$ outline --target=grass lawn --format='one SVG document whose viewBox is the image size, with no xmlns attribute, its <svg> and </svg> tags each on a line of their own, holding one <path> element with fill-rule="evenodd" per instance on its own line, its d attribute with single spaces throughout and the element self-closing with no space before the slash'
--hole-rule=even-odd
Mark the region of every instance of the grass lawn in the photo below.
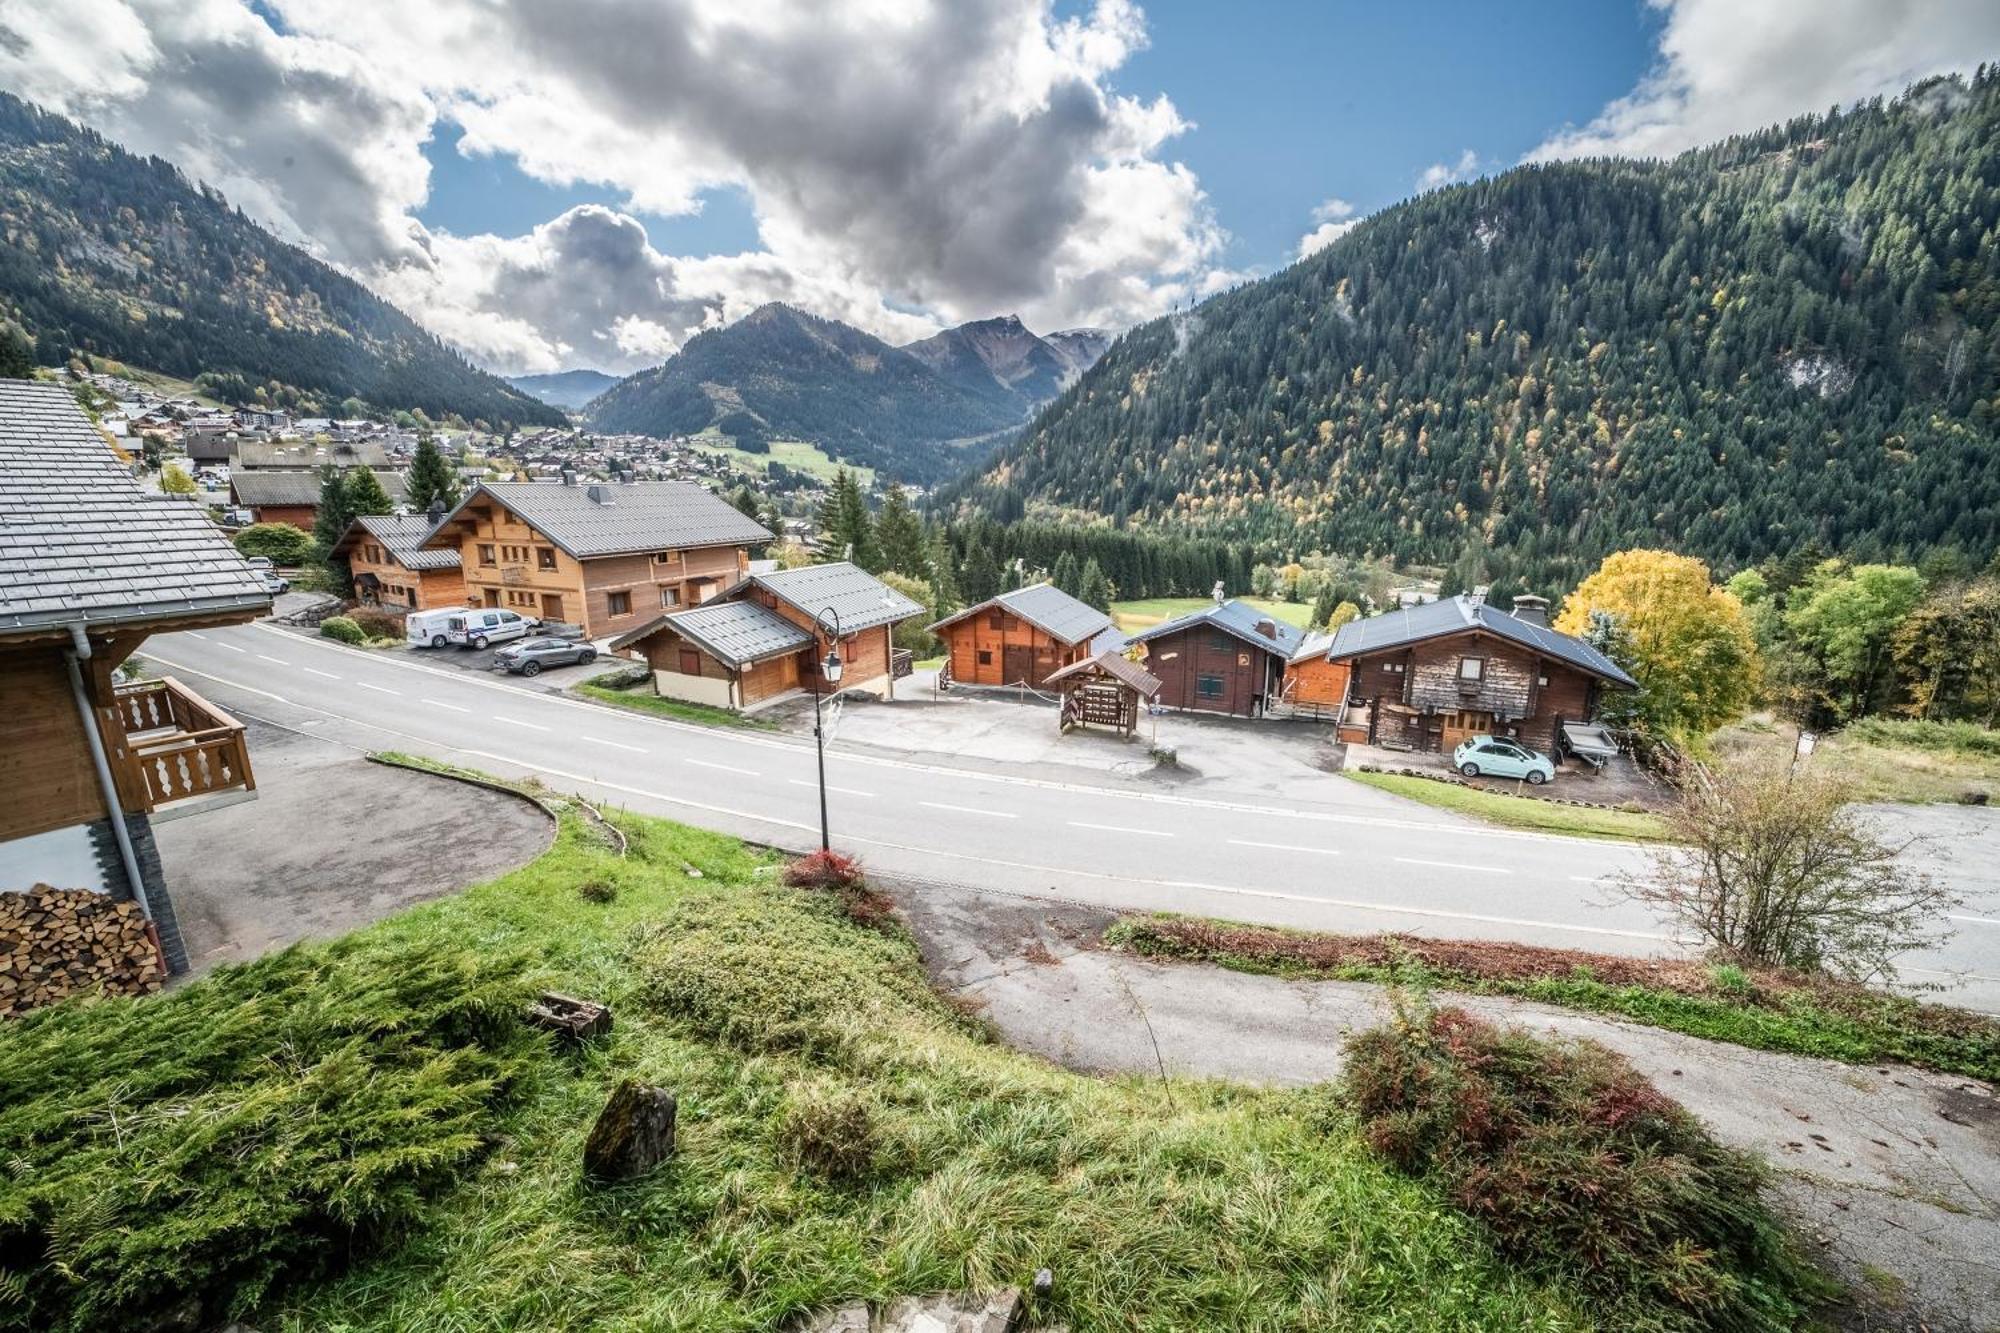
<svg viewBox="0 0 2000 1333">
<path fill-rule="evenodd" d="M 1922 803 L 1954 801 L 1967 791 L 1984 791 L 2000 800 L 2000 733 L 1968 723 L 1942 724 L 1896 719 L 1866 719 L 1822 737 L 1807 763 L 1836 770 L 1856 785 L 1860 799 L 1868 801 Z M 1710 743 L 1720 757 L 1790 754 L 1796 742 L 1797 728 L 1763 714 L 1717 731 Z"/>
<path fill-rule="evenodd" d="M 1349 771 L 1344 776 L 1369 786 L 1436 807 L 1511 828 L 1583 837 L 1622 840 L 1655 841 L 1666 837 L 1664 822 L 1653 814 L 1572 806 L 1403 775 Z"/>
<path fill-rule="evenodd" d="M 830 482 L 841 467 L 846 467 L 864 489 L 872 484 L 875 472 L 871 468 L 838 462 L 813 443 L 793 440 L 771 440 L 768 453 L 750 453 L 736 448 L 725 435 L 706 433 L 692 438 L 693 446 L 705 452 L 725 456 L 734 465 L 744 470 L 760 473 L 767 471 L 770 463 L 775 462 Z"/>
<path fill-rule="evenodd" d="M 776 730 L 774 723 L 708 705 L 663 697 L 652 692 L 652 682 L 643 680 L 635 686 L 623 688 L 598 682 L 615 679 L 623 673 L 611 673 L 572 686 L 574 692 L 587 698 L 628 710 L 701 725 L 759 730 Z"/>
<path fill-rule="evenodd" d="M 766 1330 L 828 1303 L 954 1287 L 1025 1283 L 1043 1265 L 1057 1275 L 1047 1318 L 1076 1329 L 1577 1330 L 1620 1325 L 1571 1284 L 1498 1259 L 1484 1232 L 1431 1188 L 1391 1170 L 1328 1092 L 1073 1075 L 991 1043 L 978 1023 L 934 995 L 909 937 L 852 923 L 832 897 L 781 887 L 771 855 L 663 820 L 614 815 L 632 843 L 622 860 L 571 814 L 551 850 L 523 869 L 356 933 L 212 973 L 159 999 L 73 1004 L 16 1022 L 0 1055 L 0 1278 L 21 1328 L 142 1327 L 198 1290 L 209 1299 L 189 1327 L 240 1316 L 267 1330 Z M 580 1178 L 582 1143 L 605 1098 L 626 1077 L 662 1084 L 678 1096 L 679 1153 L 648 1179 L 607 1187 Z M 521 1005 L 545 987 L 609 1003 L 616 1026 L 579 1050 L 523 1027 Z"/>
<path fill-rule="evenodd" d="M 1865 1064 L 1898 1061 L 1938 1071 L 1992 1080 L 2000 1077 L 2000 1019 L 1845 982 L 1674 959 L 1645 959 L 1497 942 L 1437 940 L 1395 935 L 1340 935 L 1162 914 L 1123 917 L 1106 932 L 1106 942 L 1147 956 L 1207 962 L 1247 972 L 1365 982 L 1523 998 L 1749 1047 Z"/>
<path fill-rule="evenodd" d="M 1148 628 L 1168 619 L 1210 605 L 1210 598 L 1160 598 L 1130 601 L 1114 602 L 1111 609 L 1114 622 L 1120 630 L 1129 633 Z M 1304 629 L 1311 614 L 1311 604 L 1285 602 L 1251 598 L 1238 599 L 1269 613 L 1282 622 Z"/>
</svg>

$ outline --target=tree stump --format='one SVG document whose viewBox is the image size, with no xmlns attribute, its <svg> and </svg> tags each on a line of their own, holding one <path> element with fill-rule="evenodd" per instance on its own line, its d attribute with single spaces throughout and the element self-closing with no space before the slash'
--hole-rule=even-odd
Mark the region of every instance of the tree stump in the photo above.
<svg viewBox="0 0 2000 1333">
<path fill-rule="evenodd" d="M 677 1100 L 669 1091 L 627 1079 L 611 1095 L 592 1129 L 584 1149 L 585 1173 L 601 1180 L 618 1181 L 634 1179 L 650 1172 L 674 1152 Z"/>
</svg>

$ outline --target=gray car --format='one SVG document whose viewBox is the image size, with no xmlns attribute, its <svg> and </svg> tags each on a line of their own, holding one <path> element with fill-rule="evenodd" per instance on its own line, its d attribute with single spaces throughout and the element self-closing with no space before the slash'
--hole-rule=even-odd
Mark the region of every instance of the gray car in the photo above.
<svg viewBox="0 0 2000 1333">
<path fill-rule="evenodd" d="M 598 651 L 592 644 L 556 638 L 540 637 L 525 639 L 495 652 L 494 663 L 496 668 L 531 677 L 537 675 L 545 668 L 589 663 L 595 660 Z"/>
</svg>

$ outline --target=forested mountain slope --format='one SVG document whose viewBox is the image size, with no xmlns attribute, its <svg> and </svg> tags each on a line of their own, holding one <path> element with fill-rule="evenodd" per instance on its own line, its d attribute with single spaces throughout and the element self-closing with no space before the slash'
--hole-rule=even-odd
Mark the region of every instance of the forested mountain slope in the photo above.
<svg viewBox="0 0 2000 1333">
<path fill-rule="evenodd" d="M 520 391 L 559 408 L 580 409 L 606 390 L 619 382 L 617 377 L 594 369 L 574 369 L 565 371 L 507 377 L 507 383 Z"/>
<path fill-rule="evenodd" d="M 1608 160 L 1530 167 L 1425 196 L 1380 213 L 1311 259 L 1183 314 L 1134 329 L 1035 422 L 983 480 L 959 491 L 987 508 L 1196 527 L 1273 546 L 1488 564 L 1488 575 L 1573 576 L 1616 547 L 1657 542 L 1732 565 L 1809 541 L 1866 558 L 1954 543 L 1984 560 L 2000 526 L 2000 73 L 1986 69 L 1971 83 L 1934 81 L 1895 101 L 1797 121 L 1657 163 Z"/>
<path fill-rule="evenodd" d="M 419 409 L 434 418 L 555 424 L 563 414 L 482 371 L 360 284 L 261 229 L 215 194 L 158 158 L 142 159 L 67 121 L 0 92 L 0 312 L 23 325 L 46 362 L 79 349 L 188 379 L 207 373 L 224 396 L 237 396 L 272 381 L 299 391 L 320 410 L 335 411 L 349 397 L 381 409 Z"/>
</svg>

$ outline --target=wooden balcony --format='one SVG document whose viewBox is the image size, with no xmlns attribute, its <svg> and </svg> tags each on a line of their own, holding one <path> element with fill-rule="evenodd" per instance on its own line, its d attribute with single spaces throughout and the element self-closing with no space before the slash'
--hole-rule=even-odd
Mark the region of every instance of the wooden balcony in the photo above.
<svg viewBox="0 0 2000 1333">
<path fill-rule="evenodd" d="M 195 799 L 253 792 L 256 786 L 241 723 L 172 677 L 123 683 L 116 687 L 114 704 L 123 736 L 106 732 L 114 773 L 129 808 L 150 812 Z"/>
</svg>

